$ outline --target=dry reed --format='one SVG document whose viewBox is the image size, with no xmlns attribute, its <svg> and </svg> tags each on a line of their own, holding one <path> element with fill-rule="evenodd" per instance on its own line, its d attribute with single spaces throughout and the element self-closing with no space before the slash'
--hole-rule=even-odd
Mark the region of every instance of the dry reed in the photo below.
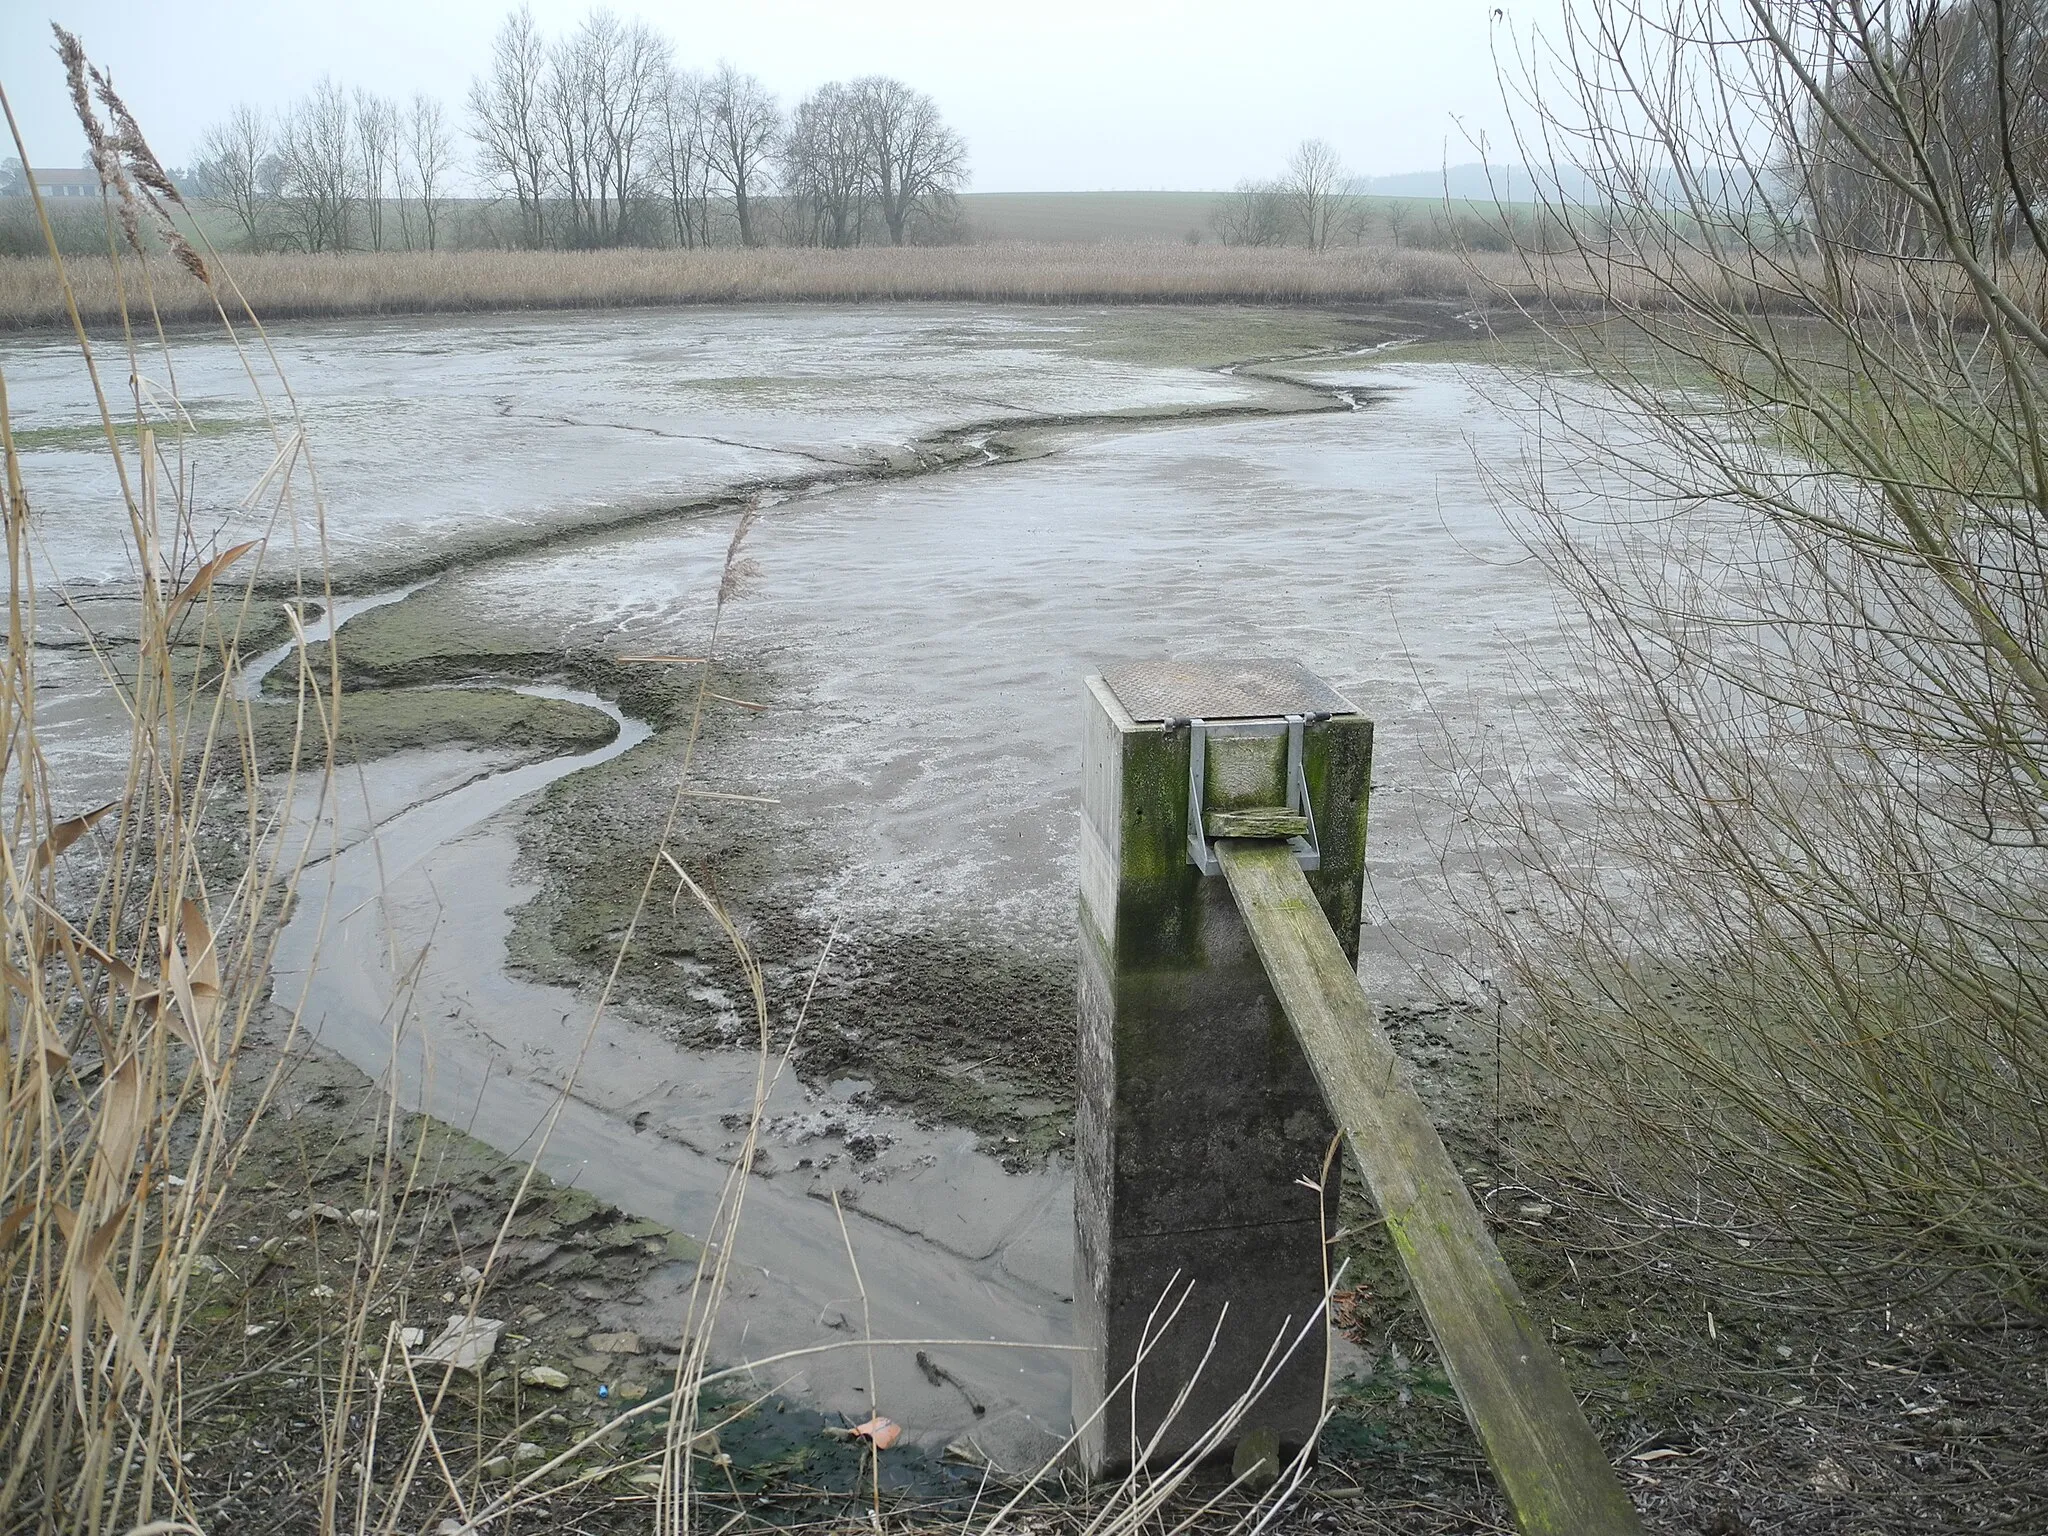
<svg viewBox="0 0 2048 1536">
<path fill-rule="evenodd" d="M 1811 314 L 1811 295 L 1797 282 L 1759 280 L 1713 254 L 1693 253 L 1660 268 L 1621 248 L 1596 252 L 1600 266 L 1589 278 L 1585 253 L 1434 251 L 1367 246 L 1316 253 L 1301 249 L 1147 244 L 1002 244 L 910 248 L 412 252 L 248 255 L 235 259 L 236 300 L 267 320 L 705 305 L 924 302 L 1068 305 L 1125 304 L 1375 305 L 1430 300 L 1504 312 L 1533 303 L 1557 314 L 1662 313 L 1686 309 L 1681 293 L 1708 294 L 1718 303 L 1751 314 Z M 61 273 L 48 257 L 0 257 L 0 332 L 49 329 L 69 324 L 66 287 L 88 327 L 117 327 L 139 281 L 147 281 L 157 318 L 170 325 L 217 321 L 213 294 L 168 257 L 127 258 L 120 269 L 103 256 L 69 256 Z M 1908 319 L 1937 314 L 1944 322 L 1982 325 L 1969 292 L 1959 289 L 1899 296 L 1890 305 Z M 2025 278 L 2038 293 L 2048 269 Z"/>
<path fill-rule="evenodd" d="M 268 254 L 236 258 L 235 273 L 242 295 L 265 319 L 700 304 L 925 301 L 1044 303 L 1378 303 L 1406 299 L 1466 299 L 1474 294 L 1472 272 L 1455 254 L 1371 248 L 1317 253 L 1300 250 L 1144 245 L 1005 244 L 921 248 L 512 251 L 324 255 Z M 29 329 L 65 323 L 65 300 L 56 270 L 47 258 L 0 258 L 0 329 Z M 122 298 L 117 273 L 106 259 L 72 258 L 65 265 L 82 314 L 92 325 L 119 321 Z M 159 312 L 166 321 L 212 320 L 211 295 L 164 258 L 151 263 Z M 1508 263 L 1485 258 L 1481 278 L 1498 265 L 1505 281 Z"/>
</svg>

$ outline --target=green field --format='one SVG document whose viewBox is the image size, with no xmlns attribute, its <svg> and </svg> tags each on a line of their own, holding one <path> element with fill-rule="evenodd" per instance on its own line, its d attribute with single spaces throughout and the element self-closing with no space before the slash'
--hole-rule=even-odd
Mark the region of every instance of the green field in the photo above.
<svg viewBox="0 0 2048 1536">
<path fill-rule="evenodd" d="M 1149 191 L 1105 191 L 1101 192 L 969 193 L 958 198 L 963 217 L 976 240 L 1017 240 L 1052 243 L 1126 241 L 1181 241 L 1194 231 L 1204 242 L 1214 238 L 1209 216 L 1225 194 L 1213 192 Z"/>
<path fill-rule="evenodd" d="M 984 242 L 1010 240 L 1045 243 L 1184 242 L 1193 236 L 1203 244 L 1217 239 L 1210 217 L 1231 195 L 1221 191 L 1098 191 L 1094 192 L 970 193 L 958 197 L 960 212 L 971 239 Z M 1444 197 L 1367 195 L 1341 199 L 1335 243 L 1395 243 L 1394 226 L 1399 225 L 1403 243 L 1444 245 L 1428 233 L 1446 219 Z M 1451 216 L 1463 220 L 1498 220 L 1500 204 L 1459 197 L 1452 201 Z M 1509 204 L 1510 209 L 1523 210 L 1529 205 Z"/>
</svg>

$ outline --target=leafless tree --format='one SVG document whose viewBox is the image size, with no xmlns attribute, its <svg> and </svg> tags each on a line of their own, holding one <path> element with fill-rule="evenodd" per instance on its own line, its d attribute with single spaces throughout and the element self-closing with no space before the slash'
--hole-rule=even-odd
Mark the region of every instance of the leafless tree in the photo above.
<svg viewBox="0 0 2048 1536">
<path fill-rule="evenodd" d="M 274 183 L 286 223 L 279 237 L 307 252 L 346 250 L 351 245 L 356 211 L 361 199 L 354 112 L 345 89 L 330 78 L 325 78 L 287 112 L 279 131 Z"/>
<path fill-rule="evenodd" d="M 549 49 L 542 98 L 548 157 L 544 190 L 556 197 L 567 218 L 566 243 L 577 245 L 593 243 L 598 189 L 606 186 L 603 165 L 604 141 L 598 129 L 599 98 L 589 74 L 594 61 L 579 38 L 561 38 Z"/>
<path fill-rule="evenodd" d="M 870 189 L 893 245 L 903 245 L 910 215 L 921 210 L 932 217 L 940 216 L 968 176 L 965 142 L 945 123 L 931 97 L 887 76 L 869 76 L 856 81 L 851 88 L 859 120 Z"/>
<path fill-rule="evenodd" d="M 860 243 L 872 181 L 867 160 L 857 91 L 837 82 L 825 84 L 797 105 L 782 147 L 783 191 L 795 206 L 800 242 L 841 248 Z"/>
<path fill-rule="evenodd" d="M 1321 252 L 1329 245 L 1341 192 L 1348 178 L 1336 149 L 1321 138 L 1304 139 L 1291 158 L 1282 185 L 1298 228 L 1310 249 Z"/>
<path fill-rule="evenodd" d="M 1384 205 L 1384 217 L 1389 234 L 1397 250 L 1403 245 L 1403 234 L 1414 220 L 1414 207 L 1407 199 L 1398 196 L 1387 199 Z"/>
<path fill-rule="evenodd" d="M 674 72 L 671 45 L 643 23 L 637 21 L 625 27 L 609 82 L 600 123 L 609 145 L 613 199 L 619 212 L 619 228 L 622 237 L 630 200 L 638 190 L 653 157 L 665 95 Z"/>
<path fill-rule="evenodd" d="M 259 249 L 265 241 L 268 205 L 264 182 L 265 167 L 274 152 L 271 128 L 262 111 L 247 103 L 238 104 L 225 120 L 208 128 L 201 142 L 200 163 L 208 200 L 230 212 L 241 229 L 243 241 L 251 249 Z"/>
<path fill-rule="evenodd" d="M 422 93 L 415 95 L 401 125 L 404 183 L 401 187 L 401 212 L 409 195 L 417 199 L 420 216 L 419 242 L 429 251 L 438 249 L 440 223 L 454 171 L 454 139 L 440 100 Z M 412 232 L 408 225 L 407 242 L 412 244 Z"/>
<path fill-rule="evenodd" d="M 1801 176 L 1805 197 L 1866 247 L 1921 255 L 1937 249 L 1942 235 L 1929 224 L 1930 209 L 1852 163 L 1855 142 L 1895 155 L 1909 150 L 1893 120 L 1900 115 L 1914 122 L 1929 158 L 1928 176 L 1941 182 L 1958 218 L 2010 252 L 2025 236 L 2025 219 L 2048 195 L 2048 48 L 2042 45 L 2048 10 L 2039 0 L 1967 0 L 1963 3 L 1901 5 L 1891 17 L 1871 16 L 1863 56 L 1839 60 L 1827 85 L 1825 118 L 1813 124 L 1814 147 L 1823 151 L 1784 167 Z"/>
<path fill-rule="evenodd" d="M 488 71 L 473 81 L 469 95 L 470 132 L 478 147 L 478 171 L 485 185 L 513 198 L 518 210 L 522 244 L 538 248 L 545 240 L 544 201 L 548 191 L 549 139 L 543 99 L 547 75 L 547 51 L 528 6 L 509 14 L 493 41 Z"/>
<path fill-rule="evenodd" d="M 705 151 L 708 122 L 705 110 L 705 82 L 693 72 L 671 68 L 662 88 L 654 119 L 651 178 L 668 210 L 675 243 L 685 249 L 711 244 L 711 172 Z"/>
<path fill-rule="evenodd" d="M 1540 188 L 1570 246 L 1524 245 L 1529 314 L 1579 366 L 1530 385 L 1547 461 L 1524 482 L 1539 551 L 1584 621 L 1567 713 L 1548 722 L 1592 808 L 1563 818 L 1511 793 L 1505 805 L 1521 838 L 1494 922 L 1527 1004 L 1528 1040 L 1553 1053 L 1574 1122 L 1599 1126 L 1648 1214 L 1685 1209 L 1687 1229 L 1841 1276 L 1900 1264 L 2038 1294 L 2048 1261 L 2048 637 L 2048 258 L 2036 133 L 2047 54 L 2037 0 L 1886 4 L 1796 0 L 1591 0 L 1521 61 L 1521 162 L 1578 169 L 1600 220 Z"/>
<path fill-rule="evenodd" d="M 703 88 L 706 121 L 705 154 L 708 164 L 730 194 L 741 244 L 750 246 L 756 243 L 753 200 L 763 193 L 782 131 L 781 115 L 772 96 L 755 77 L 723 63 Z"/>
<path fill-rule="evenodd" d="M 1266 181 L 1244 180 L 1211 211 L 1210 223 L 1219 240 L 1226 245 L 1264 247 L 1284 244 L 1287 235 L 1289 210 L 1287 194 L 1278 183 Z"/>
<path fill-rule="evenodd" d="M 393 191 L 398 167 L 400 114 L 396 102 L 358 87 L 354 93 L 354 129 L 359 166 L 358 183 L 363 204 L 364 226 L 371 250 L 383 250 L 384 212 L 388 195 Z"/>
<path fill-rule="evenodd" d="M 617 244 L 625 238 L 630 199 L 650 160 L 661 99 L 671 71 L 668 45 L 641 22 L 625 23 L 608 10 L 593 11 L 572 35 L 552 48 L 544 94 L 555 184 L 566 200 L 572 244 L 601 245 Z"/>
</svg>

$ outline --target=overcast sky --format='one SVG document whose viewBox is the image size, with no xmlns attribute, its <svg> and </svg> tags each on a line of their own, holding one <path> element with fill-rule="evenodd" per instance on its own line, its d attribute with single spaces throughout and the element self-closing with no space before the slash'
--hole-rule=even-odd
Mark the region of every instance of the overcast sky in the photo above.
<svg viewBox="0 0 2048 1536">
<path fill-rule="evenodd" d="M 673 41 L 680 62 L 702 68 L 726 59 L 759 75 L 788 105 L 822 81 L 881 71 L 930 91 L 970 145 L 974 191 L 1219 188 L 1276 170 L 1302 137 L 1324 136 L 1361 175 L 1432 169 L 1477 158 L 1464 134 L 1502 135 L 1490 43 L 1497 30 L 1548 13 L 1558 0 L 1514 7 L 1500 23 L 1489 0 L 1012 0 L 1008 5 L 931 0 L 630 0 L 612 9 L 644 18 Z M 51 18 L 78 32 L 94 60 L 106 66 L 166 163 L 185 164 L 205 127 L 240 98 L 279 108 L 326 74 L 388 94 L 437 93 L 456 111 L 508 7 L 499 0 L 0 0 L 0 72 L 36 164 L 76 165 L 83 149 L 48 42 Z M 535 17 L 550 35 L 573 26 L 589 7 L 580 0 L 534 0 Z"/>
</svg>

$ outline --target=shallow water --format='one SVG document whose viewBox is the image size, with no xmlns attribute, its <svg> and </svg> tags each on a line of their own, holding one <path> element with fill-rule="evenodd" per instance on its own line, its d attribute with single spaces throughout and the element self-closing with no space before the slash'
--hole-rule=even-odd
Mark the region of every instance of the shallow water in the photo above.
<svg viewBox="0 0 2048 1536">
<path fill-rule="evenodd" d="M 1009 417 L 1242 402 L 1272 396 L 1273 386 L 1192 367 L 1141 366 L 1088 353 L 1096 326 L 1076 311 L 899 305 L 878 309 L 754 308 L 365 321 L 279 326 L 272 343 L 296 394 L 325 506 L 318 510 L 302 475 L 289 508 L 240 504 L 289 437 L 290 406 L 273 384 L 255 395 L 243 353 L 206 335 L 179 338 L 172 363 L 146 352 L 137 366 L 152 419 L 170 421 L 173 386 L 198 433 L 188 454 L 197 534 L 224 544 L 269 535 L 272 570 L 326 554 L 338 580 L 364 583 L 397 561 L 456 555 L 491 539 L 626 506 L 670 504 L 742 483 L 810 470 L 844 470 L 938 428 Z M 104 520 L 119 496 L 87 380 L 68 342 L 8 339 L 0 347 L 48 560 L 75 588 L 134 581 L 133 556 Z M 126 361 L 110 348 L 100 358 L 118 413 L 133 411 Z"/>
<path fill-rule="evenodd" d="M 759 570 L 724 619 L 728 652 L 767 658 L 789 689 L 769 715 L 746 723 L 715 787 L 780 799 L 761 813 L 763 840 L 820 828 L 842 855 L 828 881 L 803 892 L 818 911 L 862 929 L 1000 931 L 1013 944 L 1070 947 L 1075 868 L 1072 820 L 1083 678 L 1121 659 L 1160 656 L 1292 656 L 1333 682 L 1378 722 L 1370 912 L 1383 962 L 1400 961 L 1396 932 L 1447 941 L 1452 920 L 1433 893 L 1449 805 L 1424 785 L 1441 767 L 1441 742 L 1506 729 L 1529 698 L 1512 653 L 1554 650 L 1559 622 L 1550 590 L 1494 507 L 1482 468 L 1511 462 L 1525 447 L 1520 427 L 1492 406 L 1466 371 L 1433 364 L 1373 371 L 1384 398 L 1357 414 L 1070 433 L 1042 460 L 797 498 L 767 510 L 746 548 Z M 702 636 L 732 524 L 722 521 L 647 529 L 504 559 L 448 578 L 433 600 L 452 609 L 626 652 L 685 650 Z"/>
<path fill-rule="evenodd" d="M 377 1078 L 396 1069 L 408 1101 L 508 1154 L 636 1213 L 700 1235 L 710 1229 L 739 1140 L 731 1117 L 753 1104 L 759 1064 L 746 1052 L 677 1051 L 615 1013 L 600 1023 L 587 996 L 506 976 L 502 964 L 511 910 L 529 894 L 516 873 L 517 844 L 499 814 L 554 780 L 619 755 L 646 740 L 650 729 L 587 691 L 541 687 L 525 689 L 604 711 L 621 724 L 612 744 L 578 756 L 507 768 L 476 752 L 403 753 L 341 783 L 333 800 L 303 807 L 286 836 L 310 851 L 298 909 L 280 937 L 273 968 L 277 999 L 318 1042 Z M 1010 1176 L 966 1134 L 855 1108 L 844 1091 L 810 1092 L 782 1071 L 766 1101 L 765 1137 L 749 1186 L 734 1289 L 719 1321 L 726 1359 L 756 1358 L 818 1342 L 821 1323 L 858 1305 L 845 1245 L 878 1280 L 867 1301 L 872 1337 L 1064 1343 L 1070 1297 L 1072 1193 L 1059 1169 Z M 1057 1352 L 967 1350 L 959 1372 L 980 1381 L 992 1415 L 973 1424 L 989 1452 L 1015 1465 L 1053 1446 L 1063 1431 L 1068 1367 Z M 903 1350 L 878 1356 L 876 1384 L 912 1437 L 941 1446 L 962 1428 L 955 1390 L 929 1384 Z M 865 1352 L 850 1350 L 775 1373 L 784 1392 L 852 1411 L 870 1378 Z M 863 1151 L 848 1238 L 828 1200 L 854 1158 L 849 1142 Z"/>
</svg>

